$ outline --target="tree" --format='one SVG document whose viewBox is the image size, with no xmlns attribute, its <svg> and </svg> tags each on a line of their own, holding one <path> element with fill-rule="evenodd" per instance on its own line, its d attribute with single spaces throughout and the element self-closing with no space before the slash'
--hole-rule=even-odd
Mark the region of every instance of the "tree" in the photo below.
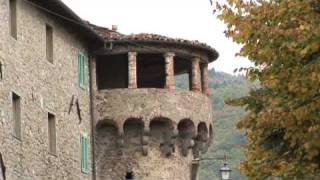
<svg viewBox="0 0 320 180">
<path fill-rule="evenodd" d="M 227 27 L 225 34 L 243 47 L 237 55 L 246 57 L 254 63 L 255 67 L 245 68 L 247 78 L 253 81 L 258 80 L 262 85 L 257 89 L 251 90 L 250 95 L 234 100 L 225 100 L 229 104 L 247 107 L 248 114 L 239 121 L 238 127 L 246 131 L 248 142 L 244 150 L 246 160 L 239 166 L 242 174 L 253 179 L 265 179 L 275 177 L 279 177 L 283 179 L 304 179 L 311 180 L 320 179 L 320 0 L 227 0 L 226 4 L 217 4 L 216 9 L 219 18 L 226 23 Z"/>
</svg>

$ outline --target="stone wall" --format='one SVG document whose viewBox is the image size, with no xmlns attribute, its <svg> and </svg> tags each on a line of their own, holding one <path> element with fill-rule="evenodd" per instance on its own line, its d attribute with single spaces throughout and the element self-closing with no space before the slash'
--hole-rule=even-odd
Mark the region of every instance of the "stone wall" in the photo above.
<svg viewBox="0 0 320 180">
<path fill-rule="evenodd" d="M 98 179 L 115 180 L 119 180 L 125 177 L 126 173 L 132 170 L 136 178 L 140 180 L 165 180 L 169 179 L 180 180 L 191 180 L 192 160 L 198 157 L 201 152 L 205 152 L 207 148 L 211 143 L 212 135 L 209 131 L 210 127 L 212 128 L 212 116 L 211 103 L 208 97 L 200 92 L 196 92 L 180 90 L 156 89 L 114 89 L 112 90 L 106 90 L 96 91 L 94 100 L 95 132 L 95 151 L 97 174 Z"/>
<path fill-rule="evenodd" d="M 81 89 L 78 84 L 77 75 L 77 62 L 78 50 L 87 54 L 87 49 L 85 44 L 77 34 L 66 28 L 66 22 L 62 23 L 59 19 L 22 1 L 18 0 L 17 17 L 17 26 L 18 31 L 17 40 L 11 37 L 9 31 L 9 23 L 8 0 L 0 0 L 0 62 L 2 63 L 3 79 L 0 79 L 0 151 L 2 154 L 8 180 L 16 180 L 73 179 L 77 180 L 82 179 L 91 179 L 91 167 L 88 174 L 81 173 L 80 164 L 80 134 L 85 133 L 90 134 L 89 97 L 89 89 Z M 22 138 L 18 139 L 14 137 L 13 132 L 12 107 L 12 91 L 21 97 Z M 56 155 L 50 154 L 48 148 L 48 111 L 56 116 L 57 146 L 57 151 Z M 46 23 L 53 27 L 53 42 L 54 50 L 53 55 L 54 59 L 53 64 L 46 60 L 45 35 Z M 70 103 L 72 98 L 79 101 L 82 122 L 80 122 L 75 103 L 69 114 Z"/>
<path fill-rule="evenodd" d="M 148 127 L 153 118 L 162 117 L 169 118 L 177 126 L 180 121 L 184 119 L 191 119 L 196 127 L 201 122 L 205 122 L 208 128 L 212 121 L 212 108 L 210 99 L 205 95 L 200 92 L 195 92 L 183 90 L 178 90 L 156 89 L 151 88 L 149 89 L 125 89 L 103 90 L 97 92 L 95 96 L 95 124 L 97 124 L 99 120 L 110 119 L 115 121 L 120 129 L 128 118 L 142 118 L 146 127 Z"/>
</svg>

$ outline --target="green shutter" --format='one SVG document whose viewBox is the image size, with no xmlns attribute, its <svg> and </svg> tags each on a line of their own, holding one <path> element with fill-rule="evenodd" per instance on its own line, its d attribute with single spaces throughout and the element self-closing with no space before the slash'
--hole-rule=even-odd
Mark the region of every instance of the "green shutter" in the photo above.
<svg viewBox="0 0 320 180">
<path fill-rule="evenodd" d="M 84 173 L 88 173 L 89 169 L 89 160 L 88 153 L 89 155 L 88 150 L 89 149 L 88 146 L 89 142 L 88 141 L 87 135 L 83 134 L 82 133 L 80 138 L 81 152 L 81 172 Z"/>
<path fill-rule="evenodd" d="M 86 85 L 86 72 L 85 57 L 83 53 L 79 52 L 78 57 L 78 80 L 79 86 L 83 89 L 85 89 Z"/>
</svg>

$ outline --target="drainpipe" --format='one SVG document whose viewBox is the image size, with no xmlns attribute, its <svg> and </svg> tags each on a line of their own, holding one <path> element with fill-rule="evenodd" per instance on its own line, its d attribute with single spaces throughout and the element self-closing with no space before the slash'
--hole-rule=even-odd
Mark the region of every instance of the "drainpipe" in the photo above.
<svg viewBox="0 0 320 180">
<path fill-rule="evenodd" d="M 93 77 L 92 73 L 96 73 L 94 72 L 92 72 L 92 66 L 93 60 L 92 56 L 89 56 L 89 62 L 88 60 L 89 68 L 89 83 L 90 103 L 90 111 L 91 129 L 91 145 L 92 153 L 91 151 L 92 157 L 92 179 L 95 180 L 96 180 L 96 173 L 95 156 L 95 146 L 94 137 L 95 132 L 94 123 L 94 111 L 93 96 L 93 92 L 94 88 L 92 87 L 93 85 Z"/>
</svg>

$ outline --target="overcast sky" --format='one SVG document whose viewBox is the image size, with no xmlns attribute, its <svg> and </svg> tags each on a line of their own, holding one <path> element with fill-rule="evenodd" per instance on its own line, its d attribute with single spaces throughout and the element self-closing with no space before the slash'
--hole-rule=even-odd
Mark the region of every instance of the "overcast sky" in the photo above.
<svg viewBox="0 0 320 180">
<path fill-rule="evenodd" d="M 94 24 L 110 28 L 113 25 L 118 25 L 118 31 L 125 34 L 138 33 L 154 33 L 176 38 L 182 38 L 190 40 L 197 40 L 204 42 L 213 47 L 219 52 L 220 56 L 217 61 L 211 63 L 209 67 L 213 67 L 217 70 L 226 72 L 232 74 L 234 69 L 240 67 L 247 67 L 251 63 L 246 59 L 235 57 L 235 53 L 241 48 L 224 36 L 223 32 L 225 28 L 224 24 L 217 19 L 212 13 L 212 8 L 210 4 L 210 0 L 62 0 L 76 13 L 82 18 L 89 21 Z"/>
</svg>

